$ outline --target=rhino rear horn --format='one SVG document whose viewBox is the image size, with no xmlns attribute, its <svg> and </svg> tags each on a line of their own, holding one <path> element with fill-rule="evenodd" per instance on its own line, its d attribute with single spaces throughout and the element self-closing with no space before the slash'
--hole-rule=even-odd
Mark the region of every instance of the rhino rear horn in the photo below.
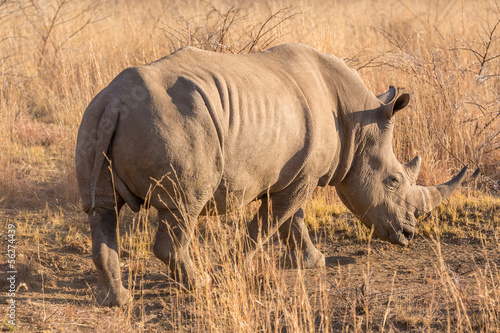
<svg viewBox="0 0 500 333">
<path fill-rule="evenodd" d="M 421 205 L 420 209 L 426 212 L 429 212 L 437 206 L 443 201 L 449 198 L 452 192 L 460 185 L 466 174 L 468 168 L 466 165 L 456 176 L 449 181 L 440 185 L 434 186 L 424 187 L 420 187 L 423 195 L 423 201 Z"/>
<path fill-rule="evenodd" d="M 404 165 L 407 173 L 412 183 L 415 183 L 418 177 L 420 170 L 421 164 L 421 160 L 420 156 L 416 156 L 413 160 Z"/>
<path fill-rule="evenodd" d="M 396 112 L 402 109 L 407 106 L 410 100 L 410 95 L 407 93 L 405 93 L 403 88 L 397 88 L 390 86 L 387 92 L 376 97 L 384 104 L 382 108 L 384 117 L 390 120 Z"/>
</svg>

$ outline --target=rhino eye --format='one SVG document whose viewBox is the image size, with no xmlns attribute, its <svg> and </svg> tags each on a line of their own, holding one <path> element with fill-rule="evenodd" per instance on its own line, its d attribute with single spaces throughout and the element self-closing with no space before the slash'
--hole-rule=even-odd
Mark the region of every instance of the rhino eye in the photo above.
<svg viewBox="0 0 500 333">
<path fill-rule="evenodd" d="M 384 184 L 389 188 L 393 190 L 398 188 L 400 185 L 400 180 L 397 176 L 391 175 L 392 176 L 388 176 L 384 181 Z"/>
</svg>

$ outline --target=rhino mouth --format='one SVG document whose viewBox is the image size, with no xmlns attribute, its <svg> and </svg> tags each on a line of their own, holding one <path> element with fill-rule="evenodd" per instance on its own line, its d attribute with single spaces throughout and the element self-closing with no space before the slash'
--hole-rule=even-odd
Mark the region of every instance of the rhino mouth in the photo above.
<svg viewBox="0 0 500 333">
<path fill-rule="evenodd" d="M 391 235 L 389 241 L 394 244 L 396 244 L 402 246 L 407 246 L 409 242 L 413 239 L 414 235 L 414 227 L 404 225 L 402 229 L 395 232 Z"/>
</svg>

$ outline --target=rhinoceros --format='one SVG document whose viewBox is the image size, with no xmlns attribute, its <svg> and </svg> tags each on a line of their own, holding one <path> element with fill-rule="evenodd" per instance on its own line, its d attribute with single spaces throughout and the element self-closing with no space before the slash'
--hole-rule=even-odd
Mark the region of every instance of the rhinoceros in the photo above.
<svg viewBox="0 0 500 333">
<path fill-rule="evenodd" d="M 415 185 L 422 160 L 418 156 L 405 165 L 397 161 L 392 149 L 394 114 L 408 105 L 410 97 L 403 89 L 391 87 L 379 97 L 369 91 L 358 74 L 337 57 L 300 44 L 284 44 L 259 53 L 246 55 L 220 54 L 187 46 L 151 64 L 126 69 L 94 98 L 85 111 L 78 134 L 76 152 L 76 172 L 84 210 L 88 214 L 92 236 L 92 257 L 98 272 L 100 284 L 98 301 L 104 305 L 119 306 L 127 302 L 130 293 L 122 286 L 117 245 L 117 214 L 125 203 L 134 211 L 138 211 L 146 198 L 158 211 L 159 225 L 153 247 L 154 254 L 168 266 L 176 279 L 188 288 L 207 282 L 208 276 L 194 266 L 189 249 L 198 216 L 212 212 L 223 214 L 228 210 L 228 200 L 237 207 L 260 199 L 260 209 L 247 228 L 248 240 L 244 250 L 247 260 L 256 252 L 258 240 L 265 241 L 277 231 L 287 247 L 289 265 L 310 268 L 325 265 L 325 257 L 313 244 L 307 231 L 301 206 L 317 187 L 334 186 L 344 205 L 381 239 L 404 246 L 413 236 L 417 217 L 438 205 L 460 184 L 466 172 L 466 167 L 447 183 L 429 187 Z"/>
</svg>

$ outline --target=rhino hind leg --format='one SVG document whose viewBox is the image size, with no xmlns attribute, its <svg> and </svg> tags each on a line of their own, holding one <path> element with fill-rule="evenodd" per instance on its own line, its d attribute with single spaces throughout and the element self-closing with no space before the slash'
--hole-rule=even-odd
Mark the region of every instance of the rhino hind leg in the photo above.
<svg viewBox="0 0 500 333">
<path fill-rule="evenodd" d="M 206 283 L 210 284 L 211 280 L 209 276 L 199 271 L 193 262 L 190 255 L 190 245 L 197 219 L 198 214 L 192 214 L 188 217 L 186 213 L 182 213 L 178 210 L 171 209 L 169 210 L 159 210 L 159 224 L 155 239 L 153 250 L 155 256 L 165 263 L 169 268 L 175 280 L 183 287 L 189 290 Z"/>
<path fill-rule="evenodd" d="M 99 291 L 97 297 L 97 302 L 102 305 L 107 306 L 123 306 L 128 303 L 129 297 L 129 292 L 122 284 L 119 261 L 117 235 L 117 219 L 116 212 L 114 208 L 105 209 L 101 208 L 97 208 L 89 212 L 89 218 L 92 236 L 92 257 L 98 272 L 99 282 Z"/>
<path fill-rule="evenodd" d="M 299 267 L 306 268 L 313 268 L 325 266 L 325 257 L 313 244 L 310 238 L 308 230 L 304 220 L 304 214 L 301 207 L 296 213 L 279 227 L 279 233 L 281 241 L 287 246 L 287 252 L 283 259 L 283 265 L 288 268 L 295 268 Z"/>
</svg>

